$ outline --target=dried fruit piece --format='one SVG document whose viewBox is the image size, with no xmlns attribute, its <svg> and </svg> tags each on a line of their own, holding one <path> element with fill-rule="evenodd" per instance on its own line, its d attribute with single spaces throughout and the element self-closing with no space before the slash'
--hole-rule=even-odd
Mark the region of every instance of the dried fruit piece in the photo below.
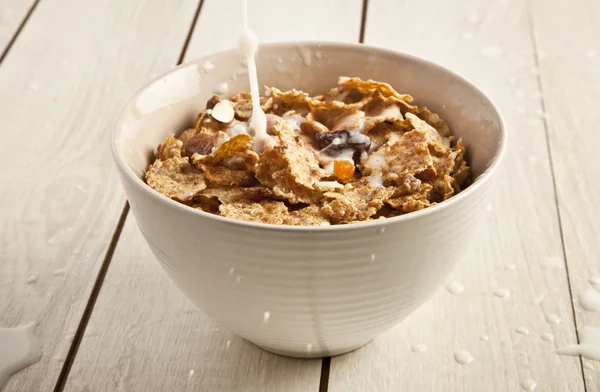
<svg viewBox="0 0 600 392">
<path fill-rule="evenodd" d="M 181 157 L 183 143 L 179 140 L 174 137 L 174 135 L 170 135 L 158 146 L 158 158 L 163 161 L 174 157 Z"/>
<path fill-rule="evenodd" d="M 220 163 L 227 158 L 235 156 L 238 153 L 248 151 L 252 144 L 252 140 L 249 134 L 240 134 L 225 142 L 221 145 L 209 155 L 193 154 L 190 161 L 195 165 L 203 164 L 216 165 Z"/>
<path fill-rule="evenodd" d="M 207 101 L 206 107 L 207 111 L 209 109 L 213 109 L 217 103 L 218 103 L 222 100 L 217 96 L 216 95 L 212 97 Z"/>
<path fill-rule="evenodd" d="M 340 130 L 340 131 L 321 133 L 315 134 L 315 139 L 320 148 L 326 148 L 326 151 L 339 151 L 347 148 L 351 148 L 357 151 L 366 151 L 370 148 L 371 141 L 369 137 L 360 133 L 346 130 Z"/>
<path fill-rule="evenodd" d="M 234 108 L 229 100 L 222 100 L 216 104 L 212 110 L 211 114 L 214 119 L 222 123 L 226 124 L 231 122 L 234 118 L 235 113 Z"/>
<path fill-rule="evenodd" d="M 344 160 L 336 160 L 333 162 L 334 172 L 335 176 L 341 181 L 345 182 L 350 179 L 354 175 L 355 169 L 354 165 L 350 161 Z"/>
<path fill-rule="evenodd" d="M 300 128 L 303 134 L 304 134 L 308 136 L 315 136 L 316 134 L 329 132 L 329 129 L 322 124 L 316 121 L 305 121 L 300 124 Z"/>
<path fill-rule="evenodd" d="M 209 155 L 212 151 L 215 145 L 215 140 L 214 136 L 208 133 L 198 133 L 198 134 L 190 138 L 183 144 L 182 151 L 182 156 L 190 157 L 195 154 L 205 155 Z"/>
</svg>

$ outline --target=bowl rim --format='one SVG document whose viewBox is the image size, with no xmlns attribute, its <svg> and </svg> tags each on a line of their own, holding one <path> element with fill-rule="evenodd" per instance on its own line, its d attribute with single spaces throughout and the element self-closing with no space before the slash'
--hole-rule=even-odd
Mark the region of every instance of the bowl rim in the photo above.
<svg viewBox="0 0 600 392">
<path fill-rule="evenodd" d="M 499 127 L 500 139 L 497 151 L 484 171 L 476 178 L 474 182 L 461 192 L 440 203 L 421 210 L 390 218 L 336 225 L 316 226 L 304 226 L 282 225 L 254 222 L 249 222 L 217 215 L 195 209 L 171 199 L 152 189 L 130 169 L 117 147 L 117 133 L 125 116 L 139 96 L 152 85 L 165 77 L 192 65 L 208 61 L 215 56 L 238 52 L 237 48 L 213 52 L 187 62 L 182 63 L 157 76 L 136 91 L 128 100 L 116 118 L 110 132 L 110 144 L 113 158 L 119 170 L 135 187 L 169 208 L 175 208 L 181 212 L 191 214 L 199 218 L 210 219 L 229 225 L 240 226 L 256 230 L 298 232 L 330 232 L 359 230 L 373 228 L 383 229 L 387 226 L 422 218 L 451 208 L 462 200 L 467 198 L 490 182 L 504 158 L 507 146 L 507 134 L 505 120 L 494 101 L 474 84 L 457 73 L 432 61 L 403 52 L 360 43 L 351 43 L 327 41 L 306 40 L 308 41 L 289 41 L 266 43 L 261 43 L 258 49 L 273 49 L 292 46 L 302 46 L 335 47 L 374 52 L 405 59 L 411 62 L 436 69 L 462 82 L 485 98 L 499 120 Z"/>
</svg>

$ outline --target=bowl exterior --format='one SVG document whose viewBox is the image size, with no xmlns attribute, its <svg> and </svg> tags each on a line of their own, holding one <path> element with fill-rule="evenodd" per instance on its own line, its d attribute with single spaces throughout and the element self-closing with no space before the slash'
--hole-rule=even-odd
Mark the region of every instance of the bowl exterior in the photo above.
<svg viewBox="0 0 600 392">
<path fill-rule="evenodd" d="M 293 357 L 317 357 L 341 354 L 361 346 L 400 321 L 422 304 L 442 283 L 471 242 L 486 198 L 487 185 L 457 203 L 450 209 L 438 209 L 436 213 L 421 215 L 416 219 L 369 227 L 358 224 L 347 231 L 279 231 L 268 228 L 253 228 L 190 213 L 184 209 L 170 206 L 124 179 L 125 189 L 135 218 L 150 247 L 168 274 L 196 305 L 218 322 L 240 336 L 270 351 Z"/>
</svg>

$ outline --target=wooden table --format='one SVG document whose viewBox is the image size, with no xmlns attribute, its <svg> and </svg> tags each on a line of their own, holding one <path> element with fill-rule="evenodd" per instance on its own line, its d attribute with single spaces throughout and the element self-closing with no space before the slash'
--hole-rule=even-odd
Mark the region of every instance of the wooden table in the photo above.
<svg viewBox="0 0 600 392">
<path fill-rule="evenodd" d="M 43 343 L 43 357 L 38 363 L 12 377 L 4 391 L 484 391 L 519 391 L 526 379 L 537 381 L 537 391 L 600 391 L 600 363 L 555 354 L 554 349 L 578 341 L 577 331 L 586 325 L 600 326 L 600 314 L 582 310 L 577 297 L 599 277 L 600 187 L 600 160 L 596 151 L 600 141 L 600 42 L 598 33 L 600 2 L 596 0 L 426 0 L 420 1 L 364 0 L 250 0 L 250 23 L 262 41 L 317 39 L 366 43 L 408 52 L 440 63 L 472 80 L 493 98 L 505 115 L 510 137 L 506 162 L 486 213 L 486 228 L 451 278 L 466 288 L 456 296 L 443 289 L 405 322 L 354 353 L 325 360 L 296 360 L 268 354 L 219 327 L 188 302 L 161 270 L 143 240 L 128 209 L 109 151 L 108 134 L 117 113 L 131 94 L 155 75 L 180 62 L 236 45 L 242 9 L 234 0 L 0 0 L 0 158 L 0 326 L 39 322 L 36 333 Z M 469 350 L 476 359 L 466 367 L 453 360 L 456 349 Z M 498 287 L 511 291 L 507 299 L 493 295 Z M 413 344 L 426 344 L 425 352 L 412 352 Z"/>
</svg>

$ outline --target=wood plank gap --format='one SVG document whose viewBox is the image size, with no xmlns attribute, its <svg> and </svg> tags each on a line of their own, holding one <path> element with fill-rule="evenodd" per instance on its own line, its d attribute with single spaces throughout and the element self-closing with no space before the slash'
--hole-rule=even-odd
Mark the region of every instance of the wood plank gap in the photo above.
<svg viewBox="0 0 600 392">
<path fill-rule="evenodd" d="M 127 218 L 130 207 L 128 201 L 123 208 L 116 227 L 113 233 L 111 240 L 90 295 L 82 316 L 63 366 L 59 375 L 54 391 L 59 392 L 63 391 L 71 368 L 75 358 L 96 302 L 118 242 L 120 236 Z"/>
<path fill-rule="evenodd" d="M 33 4 L 32 4 L 21 22 L 11 38 L 7 44 L 4 50 L 0 55 L 0 66 L 9 52 L 11 48 L 17 39 L 21 32 L 33 13 L 37 6 L 41 0 L 35 0 Z"/>
<path fill-rule="evenodd" d="M 580 341 L 577 320 L 570 275 L 569 270 L 563 225 L 558 195 L 557 183 L 556 178 L 551 147 L 544 90 L 541 78 L 541 70 L 539 56 L 538 44 L 535 36 L 534 19 L 532 8 L 531 0 L 528 0 L 527 5 L 529 23 L 530 35 L 533 51 L 533 59 L 536 71 L 536 82 L 540 93 L 539 98 L 539 102 L 542 113 L 542 121 L 546 142 L 547 153 L 550 167 L 550 171 L 554 196 L 562 250 L 567 278 L 567 282 L 571 306 L 573 322 L 575 329 L 575 334 L 578 345 Z M 579 356 L 580 366 L 584 391 L 587 392 L 587 388 L 583 365 L 583 358 Z"/>
<path fill-rule="evenodd" d="M 107 273 L 128 215 L 130 207 L 127 201 L 123 208 L 116 227 L 113 233 L 109 247 L 106 253 L 81 319 L 72 343 L 58 378 L 54 391 L 59 392 L 64 390 L 71 368 L 76 356 L 87 326 L 93 311 L 103 283 Z M 194 30 L 205 0 L 199 0 L 196 10 L 180 53 L 178 57 L 176 65 L 181 64 L 185 56 Z M 33 9 L 40 0 L 36 0 L 36 2 L 32 8 Z M 31 13 L 30 11 L 24 20 L 26 20 Z"/>
<path fill-rule="evenodd" d="M 177 65 L 180 65 L 182 63 L 186 53 L 198 20 L 203 5 L 205 0 L 199 0 L 196 10 L 185 40 L 182 48 L 181 52 L 177 61 Z"/>
<path fill-rule="evenodd" d="M 327 392 L 328 390 L 329 378 L 331 361 L 331 357 L 327 357 L 322 359 L 321 373 L 318 392 Z"/>
<path fill-rule="evenodd" d="M 362 11 L 361 20 L 361 24 L 359 36 L 359 43 L 364 43 L 365 32 L 366 30 L 367 16 L 368 4 L 369 0 L 363 0 Z"/>
</svg>

